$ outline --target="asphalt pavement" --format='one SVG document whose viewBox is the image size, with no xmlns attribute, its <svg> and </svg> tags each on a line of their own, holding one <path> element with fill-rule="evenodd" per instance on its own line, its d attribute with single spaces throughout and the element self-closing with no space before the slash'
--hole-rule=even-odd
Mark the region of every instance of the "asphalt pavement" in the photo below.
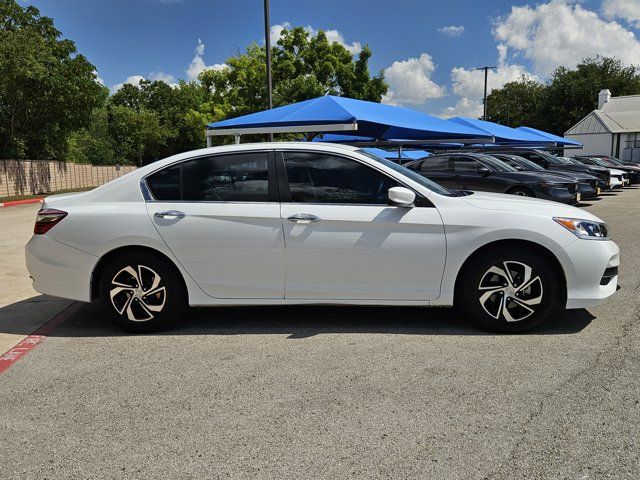
<svg viewBox="0 0 640 480">
<path fill-rule="evenodd" d="M 640 284 L 640 189 L 634 188 L 608 195 L 584 207 L 608 222 L 622 251 L 620 282 L 623 288 L 601 307 L 564 313 L 533 333 L 524 335 L 491 335 L 477 330 L 449 309 L 324 307 L 220 308 L 191 310 L 173 330 L 153 335 L 127 335 L 110 324 L 97 306 L 84 305 L 35 349 L 0 376 L 0 478 L 234 478 L 321 479 L 354 478 L 477 479 L 636 479 L 640 470 L 640 419 L 638 295 Z"/>
</svg>

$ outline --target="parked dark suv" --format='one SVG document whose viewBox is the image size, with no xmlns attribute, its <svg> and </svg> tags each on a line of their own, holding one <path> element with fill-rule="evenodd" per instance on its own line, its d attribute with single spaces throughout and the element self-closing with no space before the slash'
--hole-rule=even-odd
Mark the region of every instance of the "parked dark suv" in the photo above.
<svg viewBox="0 0 640 480">
<path fill-rule="evenodd" d="M 597 190 L 598 182 L 598 178 L 592 175 L 585 173 L 568 171 L 554 170 L 553 175 L 569 179 L 578 183 L 578 191 L 581 195 L 581 199 L 592 199 L 598 196 Z M 500 154 L 492 153 L 491 156 L 499 159 L 520 171 L 532 171 L 540 173 L 548 172 L 544 168 L 526 158 L 511 154 Z"/>
<path fill-rule="evenodd" d="M 579 200 L 576 182 L 544 173 L 540 174 L 536 172 L 519 172 L 514 168 L 490 156 L 481 154 L 468 154 L 447 154 L 431 156 L 425 159 L 409 163 L 406 167 L 448 188 L 456 190 L 486 191 L 534 197 L 566 203 L 575 203 Z"/>
</svg>

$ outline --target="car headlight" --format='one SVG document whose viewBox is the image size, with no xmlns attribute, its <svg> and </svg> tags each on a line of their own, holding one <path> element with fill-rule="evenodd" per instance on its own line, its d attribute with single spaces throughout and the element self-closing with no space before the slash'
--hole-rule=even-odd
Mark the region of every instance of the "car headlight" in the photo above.
<svg viewBox="0 0 640 480">
<path fill-rule="evenodd" d="M 578 237 L 582 239 L 599 240 L 607 240 L 611 238 L 608 226 L 604 223 L 590 220 L 571 218 L 553 217 L 554 221 L 571 232 Z"/>
</svg>

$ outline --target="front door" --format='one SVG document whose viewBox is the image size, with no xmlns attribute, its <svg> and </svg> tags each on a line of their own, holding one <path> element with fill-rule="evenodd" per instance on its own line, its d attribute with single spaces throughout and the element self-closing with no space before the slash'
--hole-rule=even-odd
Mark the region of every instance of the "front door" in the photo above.
<svg viewBox="0 0 640 480">
<path fill-rule="evenodd" d="M 148 212 L 161 237 L 185 269 L 203 291 L 215 298 L 280 299 L 284 297 L 284 238 L 275 181 L 275 174 L 269 165 L 273 163 L 273 152 L 249 152 L 210 156 L 186 161 L 164 169 L 147 178 L 148 187 L 156 200 L 147 203 Z"/>
<path fill-rule="evenodd" d="M 276 155 L 279 165 L 279 177 L 283 202 L 281 207 L 286 247 L 286 299 L 335 300 L 428 300 L 438 297 L 445 261 L 446 249 L 443 223 L 437 210 L 431 206 L 403 207 L 388 205 L 387 189 L 398 185 L 396 181 L 379 171 L 354 159 L 325 153 L 286 151 Z"/>
</svg>

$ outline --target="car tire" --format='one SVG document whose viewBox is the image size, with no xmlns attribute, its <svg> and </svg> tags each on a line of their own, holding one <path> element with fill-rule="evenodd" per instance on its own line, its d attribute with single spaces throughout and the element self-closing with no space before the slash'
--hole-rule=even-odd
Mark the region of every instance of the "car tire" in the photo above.
<svg viewBox="0 0 640 480">
<path fill-rule="evenodd" d="M 100 302 L 109 313 L 114 322 L 127 331 L 139 333 L 155 331 L 165 328 L 181 315 L 187 303 L 186 293 L 179 275 L 167 261 L 150 254 L 141 252 L 122 255 L 109 262 L 102 271 L 99 286 Z"/>
<path fill-rule="evenodd" d="M 492 252 L 475 257 L 465 269 L 460 289 L 457 293 L 457 300 L 465 313 L 475 324 L 485 330 L 502 333 L 516 333 L 528 331 L 542 323 L 553 313 L 558 310 L 561 296 L 559 285 L 561 280 L 552 265 L 544 256 L 523 248 L 509 248 L 508 250 Z"/>
<path fill-rule="evenodd" d="M 512 195 L 530 197 L 535 197 L 535 195 L 532 191 L 527 188 L 523 187 L 517 187 L 510 189 L 507 193 Z"/>
</svg>

